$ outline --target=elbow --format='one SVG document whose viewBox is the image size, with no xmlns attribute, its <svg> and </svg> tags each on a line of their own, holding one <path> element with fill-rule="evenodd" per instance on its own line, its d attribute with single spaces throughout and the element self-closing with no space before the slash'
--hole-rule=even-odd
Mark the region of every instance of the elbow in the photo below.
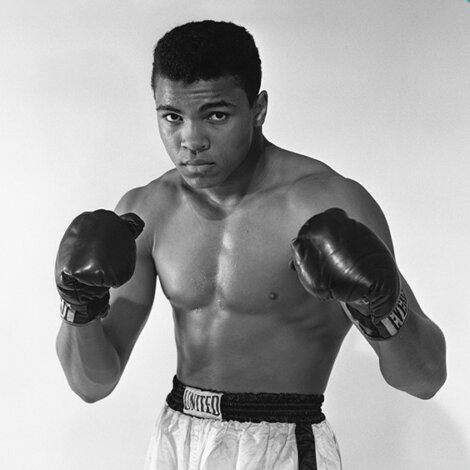
<svg viewBox="0 0 470 470">
<path fill-rule="evenodd" d="M 102 400 L 111 394 L 111 393 L 113 389 L 110 390 L 105 392 L 102 392 L 98 394 L 84 393 L 83 391 L 75 390 L 72 389 L 75 394 L 82 400 L 86 403 L 88 404 L 92 404 Z"/>
<path fill-rule="evenodd" d="M 98 384 L 94 381 L 93 383 L 88 380 L 79 380 L 72 375 L 66 374 L 66 378 L 70 388 L 80 399 L 89 404 L 95 403 L 105 398 L 110 395 L 117 385 L 119 379 L 114 380 L 113 382 Z"/>
<path fill-rule="evenodd" d="M 94 397 L 76 393 L 85 403 L 90 404 L 97 403 L 95 402 L 99 401 L 105 397 Z"/>
<path fill-rule="evenodd" d="M 90 396 L 78 395 L 84 402 L 88 404 L 92 404 L 97 402 L 105 398 L 105 396 L 99 397 L 94 396 L 92 397 Z"/>
<path fill-rule="evenodd" d="M 447 372 L 444 366 L 443 370 L 433 376 L 432 381 L 431 379 L 426 387 L 427 388 L 417 393 L 412 394 L 418 398 L 424 400 L 428 400 L 434 397 L 437 393 L 442 387 L 446 381 L 447 377 Z"/>
<path fill-rule="evenodd" d="M 430 369 L 426 375 L 422 377 L 420 381 L 413 387 L 403 390 L 415 397 L 424 400 L 428 400 L 434 397 L 437 393 L 443 386 L 446 381 L 447 377 L 447 372 L 445 362 L 438 367 L 434 367 Z"/>
<path fill-rule="evenodd" d="M 443 386 L 447 379 L 446 352 L 445 341 L 442 335 L 443 344 L 439 350 L 439 356 L 426 367 L 422 369 L 427 371 L 425 383 L 426 383 L 425 389 L 420 393 L 415 395 L 416 397 L 424 400 L 428 400 L 434 397 Z"/>
<path fill-rule="evenodd" d="M 447 378 L 447 374 L 445 362 L 441 364 L 432 366 L 434 367 L 421 368 L 419 372 L 411 375 L 409 374 L 405 377 L 390 376 L 383 374 L 385 381 L 392 387 L 405 392 L 417 398 L 424 400 L 428 400 L 434 397 L 444 384 Z"/>
<path fill-rule="evenodd" d="M 412 394 L 414 396 L 422 400 L 428 400 L 434 397 L 438 390 L 434 390 L 436 391 L 431 391 L 418 393 Z"/>
<path fill-rule="evenodd" d="M 102 400 L 111 394 L 119 382 L 120 376 L 115 376 L 113 375 L 104 380 L 104 376 L 100 378 L 102 379 L 101 384 L 96 381 L 92 381 L 88 376 L 86 380 L 83 380 L 83 376 L 80 381 L 78 377 L 72 377 L 68 380 L 71 390 L 82 400 L 86 403 L 89 404 L 95 403 Z"/>
</svg>

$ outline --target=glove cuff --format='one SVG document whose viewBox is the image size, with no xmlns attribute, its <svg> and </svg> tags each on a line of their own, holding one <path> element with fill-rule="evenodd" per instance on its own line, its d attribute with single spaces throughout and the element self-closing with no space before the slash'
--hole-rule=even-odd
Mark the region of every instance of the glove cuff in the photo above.
<svg viewBox="0 0 470 470">
<path fill-rule="evenodd" d="M 376 341 L 385 340 L 392 338 L 397 334 L 404 324 L 408 316 L 408 301 L 402 288 L 394 308 L 387 316 L 380 318 L 375 318 L 372 316 L 366 316 L 350 306 L 347 306 L 344 302 L 340 302 L 345 312 L 350 319 L 366 338 Z"/>
<path fill-rule="evenodd" d="M 68 324 L 76 326 L 84 326 L 98 319 L 104 318 L 108 314 L 110 307 L 108 302 L 109 296 L 106 300 L 106 305 L 100 309 L 96 309 L 78 310 L 74 309 L 72 305 L 61 299 L 60 308 L 60 314 L 63 321 Z"/>
</svg>

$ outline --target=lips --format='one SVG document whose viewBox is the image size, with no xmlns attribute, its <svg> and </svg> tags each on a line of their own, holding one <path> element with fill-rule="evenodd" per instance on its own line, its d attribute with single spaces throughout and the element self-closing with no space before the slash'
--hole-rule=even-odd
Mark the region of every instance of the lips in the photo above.
<svg viewBox="0 0 470 470">
<path fill-rule="evenodd" d="M 181 171 L 188 177 L 200 177 L 207 176 L 213 173 L 213 169 L 217 167 L 214 162 L 209 161 L 201 159 L 197 159 L 191 160 L 185 162 L 181 164 Z"/>
<path fill-rule="evenodd" d="M 212 162 L 199 159 L 195 159 L 197 160 L 191 160 L 183 163 L 183 165 L 188 166 L 199 166 L 210 165 L 214 163 Z"/>
</svg>

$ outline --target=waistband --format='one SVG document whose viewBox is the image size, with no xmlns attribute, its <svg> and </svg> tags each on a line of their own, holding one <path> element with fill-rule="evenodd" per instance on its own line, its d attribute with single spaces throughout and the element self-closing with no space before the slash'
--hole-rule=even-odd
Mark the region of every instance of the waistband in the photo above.
<svg viewBox="0 0 470 470">
<path fill-rule="evenodd" d="M 318 424 L 326 418 L 320 409 L 324 399 L 324 395 L 317 395 L 286 393 L 231 393 L 212 390 L 204 390 L 188 386 L 181 382 L 175 375 L 173 381 L 173 388 L 166 400 L 169 407 L 176 411 L 196 417 L 223 420 L 232 420 L 242 422 L 251 422 L 258 423 L 262 421 L 271 422 L 304 423 Z"/>
</svg>

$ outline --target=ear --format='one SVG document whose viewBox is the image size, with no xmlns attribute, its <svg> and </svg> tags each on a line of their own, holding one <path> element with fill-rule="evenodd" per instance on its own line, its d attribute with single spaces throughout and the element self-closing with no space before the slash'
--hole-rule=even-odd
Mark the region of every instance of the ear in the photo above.
<svg viewBox="0 0 470 470">
<path fill-rule="evenodd" d="M 254 113 L 254 127 L 262 127 L 266 118 L 268 102 L 268 96 L 267 92 L 263 90 L 258 95 L 253 105 Z"/>
</svg>

